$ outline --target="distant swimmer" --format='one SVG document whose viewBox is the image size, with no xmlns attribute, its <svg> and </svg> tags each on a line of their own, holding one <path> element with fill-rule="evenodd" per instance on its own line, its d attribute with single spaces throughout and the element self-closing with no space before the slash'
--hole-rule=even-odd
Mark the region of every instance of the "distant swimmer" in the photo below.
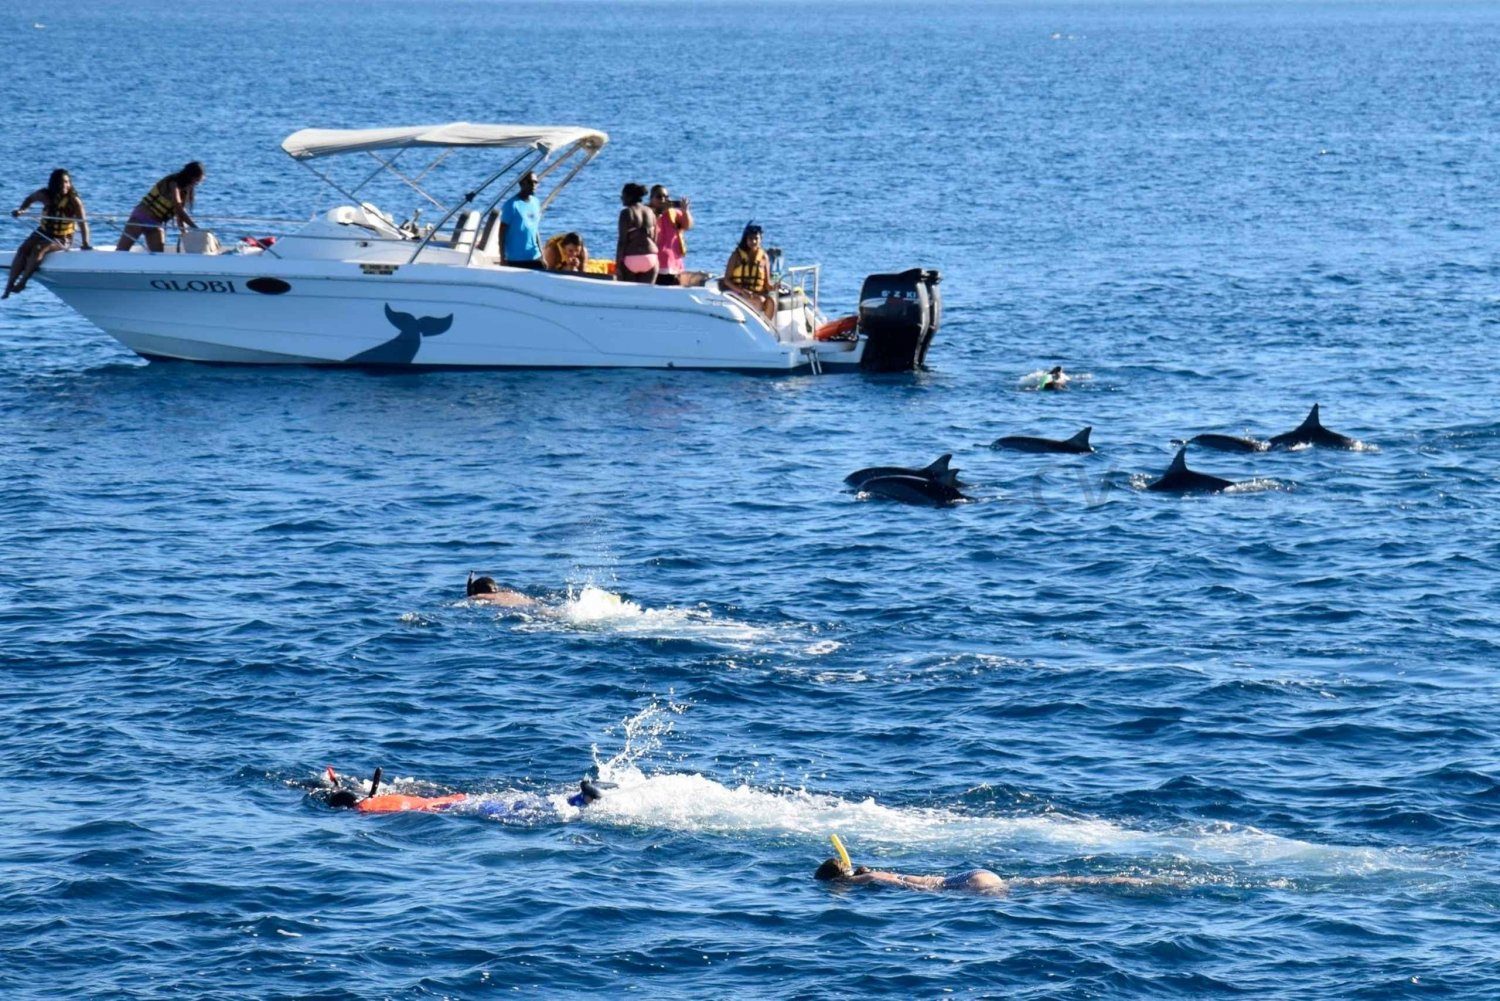
<svg viewBox="0 0 1500 1001">
<path fill-rule="evenodd" d="M 527 816 L 551 809 L 549 801 L 543 797 L 529 796 L 518 799 L 495 800 L 458 793 L 439 796 L 422 796 L 402 794 L 379 794 L 382 773 L 380 767 L 375 770 L 368 795 L 362 796 L 343 786 L 333 768 L 329 765 L 325 772 L 329 789 L 320 797 L 330 808 L 354 810 L 361 813 L 444 812 L 463 804 L 473 804 L 473 812 L 486 816 Z M 579 791 L 569 796 L 566 801 L 572 807 L 580 809 L 601 799 L 603 794 L 595 782 L 585 778 L 580 781 Z"/>
<path fill-rule="evenodd" d="M 829 836 L 838 856 L 824 861 L 815 872 L 815 879 L 847 885 L 882 885 L 929 891 L 957 891 L 999 896 L 1016 887 L 1113 885 L 1140 886 L 1154 885 L 1152 881 L 1136 877 L 1116 876 L 1070 876 L 1022 877 L 1003 879 L 990 870 L 980 868 L 949 876 L 939 875 L 913 875 L 874 870 L 864 866 L 855 867 L 837 834 Z"/>
<path fill-rule="evenodd" d="M 1061 365 L 1054 367 L 1048 372 L 1043 375 L 1039 381 L 1037 388 L 1044 391 L 1059 391 L 1065 389 L 1070 381 L 1070 377 L 1064 371 Z"/>
<path fill-rule="evenodd" d="M 537 605 L 537 600 L 517 591 L 500 587 L 493 577 L 485 576 L 477 577 L 471 570 L 467 584 L 467 598 L 473 601 L 509 607 L 527 607 Z"/>
</svg>

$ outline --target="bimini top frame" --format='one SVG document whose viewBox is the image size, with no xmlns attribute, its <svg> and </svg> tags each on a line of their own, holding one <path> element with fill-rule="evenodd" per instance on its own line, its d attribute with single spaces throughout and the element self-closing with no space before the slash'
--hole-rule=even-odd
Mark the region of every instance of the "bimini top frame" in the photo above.
<svg viewBox="0 0 1500 1001">
<path fill-rule="evenodd" d="M 504 177 L 511 179 L 490 197 L 483 211 L 489 213 L 529 169 L 537 171 L 540 181 L 554 175 L 557 179 L 543 201 L 544 209 L 575 176 L 608 143 L 607 133 L 578 127 L 459 123 L 436 125 L 347 130 L 325 129 L 304 129 L 290 135 L 281 144 L 284 151 L 333 188 L 358 203 L 358 192 L 382 171 L 388 171 L 445 214 L 417 247 L 408 263 L 414 262 L 440 228 Z M 420 181 L 456 149 L 473 147 L 511 149 L 518 152 L 504 167 L 488 176 L 456 204 L 449 208 L 422 188 Z M 313 167 L 311 161 L 326 157 L 367 152 L 377 163 L 377 168 L 350 189 Z M 437 149 L 437 155 L 411 177 L 396 168 L 396 161 L 409 149 Z M 477 240 L 470 249 L 470 261 L 479 244 Z"/>
</svg>

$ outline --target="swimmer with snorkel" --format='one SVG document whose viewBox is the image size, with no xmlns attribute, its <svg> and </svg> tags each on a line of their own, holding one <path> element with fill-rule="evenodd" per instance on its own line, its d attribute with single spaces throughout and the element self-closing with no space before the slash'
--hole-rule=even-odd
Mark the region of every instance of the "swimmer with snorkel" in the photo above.
<svg viewBox="0 0 1500 1001">
<path fill-rule="evenodd" d="M 538 601 L 518 591 L 500 587 L 493 577 L 485 576 L 477 577 L 471 569 L 466 588 L 466 598 L 471 601 L 508 607 L 528 607 L 537 605 Z"/>
<path fill-rule="evenodd" d="M 846 849 L 836 833 L 829 836 L 838 856 L 824 861 L 815 872 L 814 879 L 844 885 L 886 885 L 928 891 L 952 890 L 991 895 L 1003 895 L 1016 886 L 1079 885 L 1112 885 L 1145 886 L 1153 885 L 1152 881 L 1135 877 L 1117 876 L 1052 876 L 1003 879 L 988 869 L 975 869 L 951 876 L 933 875 L 911 875 L 854 866 Z"/>
<path fill-rule="evenodd" d="M 381 796 L 379 789 L 383 771 L 377 767 L 374 772 L 367 795 L 361 796 L 343 786 L 332 766 L 327 766 L 325 773 L 329 789 L 314 794 L 329 807 L 337 809 L 350 809 L 363 813 L 444 812 L 464 803 L 473 802 L 477 813 L 484 816 L 523 816 L 550 807 L 546 800 L 539 798 L 509 802 L 489 800 L 463 793 L 455 793 L 442 796 L 422 796 L 388 793 Z M 604 797 L 598 784 L 586 777 L 580 781 L 579 791 L 569 796 L 565 802 L 576 809 L 582 809 Z"/>
<path fill-rule="evenodd" d="M 1043 375 L 1039 381 L 1037 389 L 1044 391 L 1059 391 L 1065 389 L 1070 380 L 1070 378 L 1059 364 Z"/>
</svg>

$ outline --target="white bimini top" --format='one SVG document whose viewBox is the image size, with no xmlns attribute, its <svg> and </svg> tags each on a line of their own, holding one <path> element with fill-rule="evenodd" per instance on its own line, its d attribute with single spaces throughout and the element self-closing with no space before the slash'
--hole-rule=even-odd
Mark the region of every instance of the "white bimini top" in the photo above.
<svg viewBox="0 0 1500 1001">
<path fill-rule="evenodd" d="M 574 126 L 550 126 L 487 124 L 457 122 L 448 124 L 367 129 L 302 129 L 287 137 L 281 144 L 283 150 L 294 159 L 307 160 L 342 154 L 417 147 L 457 148 L 471 147 L 532 148 L 550 152 L 575 144 L 595 154 L 609 141 L 606 133 Z"/>
</svg>

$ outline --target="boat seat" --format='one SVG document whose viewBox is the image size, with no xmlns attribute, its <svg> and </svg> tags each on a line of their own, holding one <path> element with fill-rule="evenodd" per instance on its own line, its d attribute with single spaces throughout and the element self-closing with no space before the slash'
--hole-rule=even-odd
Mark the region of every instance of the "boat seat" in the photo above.
<svg viewBox="0 0 1500 1001">
<path fill-rule="evenodd" d="M 358 206 L 346 205 L 338 206 L 328 211 L 325 217 L 328 221 L 339 225 L 356 227 L 369 230 L 385 238 L 401 239 L 402 235 L 388 216 L 373 205 L 367 202 Z"/>
<path fill-rule="evenodd" d="M 457 214 L 455 218 L 452 234 L 449 240 L 449 246 L 465 250 L 472 243 L 479 228 L 479 213 L 474 211 L 464 211 Z"/>
<path fill-rule="evenodd" d="M 478 244 L 478 252 L 494 257 L 498 257 L 498 234 L 499 212 L 492 209 L 485 218 Z"/>
<path fill-rule="evenodd" d="M 176 248 L 177 253 L 212 255 L 221 254 L 221 246 L 216 236 L 212 231 L 198 228 L 182 230 Z"/>
</svg>

